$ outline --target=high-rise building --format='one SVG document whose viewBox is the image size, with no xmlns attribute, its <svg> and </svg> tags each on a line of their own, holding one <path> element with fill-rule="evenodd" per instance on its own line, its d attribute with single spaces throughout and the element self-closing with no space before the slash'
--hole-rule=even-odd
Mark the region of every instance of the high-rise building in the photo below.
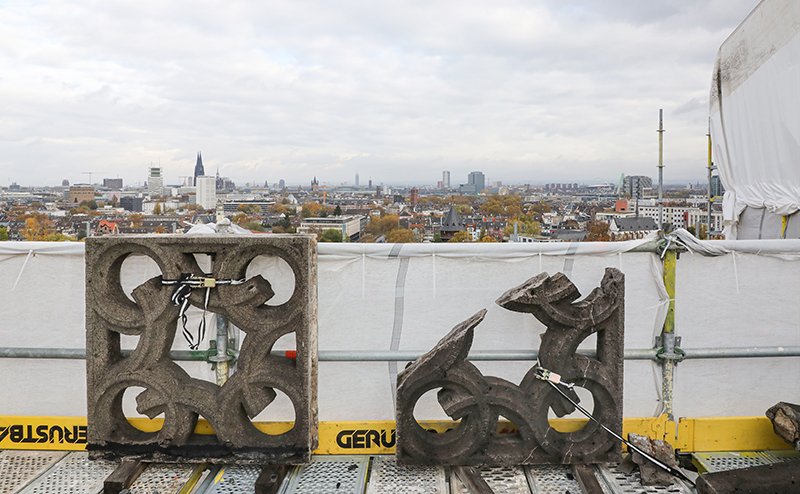
<svg viewBox="0 0 800 494">
<path fill-rule="evenodd" d="M 450 171 L 446 170 L 442 172 L 442 188 L 448 190 L 446 189 L 450 189 Z"/>
<path fill-rule="evenodd" d="M 284 190 L 286 188 L 286 184 L 284 179 L 280 179 L 278 183 L 278 187 L 280 190 Z"/>
<path fill-rule="evenodd" d="M 625 176 L 623 182 L 623 193 L 631 198 L 643 198 L 646 189 L 652 189 L 653 185 L 652 178 L 647 176 Z"/>
<path fill-rule="evenodd" d="M 111 189 L 123 189 L 123 178 L 103 178 L 103 187 Z"/>
<path fill-rule="evenodd" d="M 197 177 L 205 175 L 204 170 L 201 153 L 198 150 L 197 156 L 196 163 L 194 171 L 194 181 L 193 185 L 196 186 L 197 184 Z"/>
<path fill-rule="evenodd" d="M 713 175 L 711 178 L 711 193 L 712 197 L 723 197 L 725 190 L 723 186 L 719 175 Z"/>
<path fill-rule="evenodd" d="M 485 187 L 485 175 L 480 171 L 474 171 L 468 174 L 468 185 L 474 186 L 475 192 L 476 194 L 481 192 Z"/>
<path fill-rule="evenodd" d="M 355 175 L 355 185 L 357 188 L 360 184 L 359 178 L 359 174 L 357 172 Z"/>
<path fill-rule="evenodd" d="M 215 209 L 217 204 L 216 189 L 216 177 L 212 176 L 199 176 L 195 178 L 196 182 L 196 203 L 204 209 L 208 210 Z"/>
<path fill-rule="evenodd" d="M 154 197 L 163 195 L 163 182 L 162 167 L 150 167 L 148 177 L 148 192 L 150 196 Z"/>
</svg>

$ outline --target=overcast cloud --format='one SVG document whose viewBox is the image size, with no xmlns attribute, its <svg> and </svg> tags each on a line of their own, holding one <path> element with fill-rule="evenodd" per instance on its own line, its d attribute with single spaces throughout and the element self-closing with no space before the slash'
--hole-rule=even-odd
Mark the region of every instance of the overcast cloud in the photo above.
<svg viewBox="0 0 800 494">
<path fill-rule="evenodd" d="M 127 183 L 144 182 L 149 163 L 162 164 L 168 184 L 192 174 L 196 151 L 202 150 L 207 173 L 218 171 L 240 183 L 285 180 L 290 183 L 308 183 L 314 175 L 325 183 L 351 182 L 357 171 L 363 183 L 436 183 L 444 169 L 451 170 L 453 183 L 465 182 L 469 170 L 483 170 L 489 179 L 515 183 L 615 181 L 620 173 L 656 176 L 658 108 L 665 108 L 665 175 L 669 179 L 703 179 L 709 84 L 717 48 L 754 6 L 758 0 L 582 1 L 338 1 L 194 2 L 30 1 L 0 2 L 0 184 L 58 184 L 65 177 L 73 183 L 105 177 L 123 177 Z"/>
</svg>

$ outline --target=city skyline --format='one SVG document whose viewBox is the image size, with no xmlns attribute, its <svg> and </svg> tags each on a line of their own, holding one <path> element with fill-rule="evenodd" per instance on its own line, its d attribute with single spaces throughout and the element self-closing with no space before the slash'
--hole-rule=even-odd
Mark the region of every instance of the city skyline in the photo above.
<svg viewBox="0 0 800 494">
<path fill-rule="evenodd" d="M 197 149 L 204 150 L 204 165 L 239 183 L 306 183 L 313 175 L 328 183 L 350 182 L 355 172 L 375 183 L 435 183 L 442 170 L 450 170 L 454 187 L 472 170 L 483 170 L 490 182 L 531 183 L 614 180 L 620 173 L 655 176 L 658 108 L 665 108 L 665 179 L 670 182 L 703 180 L 705 169 L 707 101 L 715 54 L 720 44 L 756 4 L 755 0 L 653 3 L 633 2 L 521 2 L 499 5 L 448 1 L 431 5 L 386 4 L 380 8 L 360 3 L 339 6 L 287 3 L 231 8 L 221 12 L 169 5 L 151 9 L 106 5 L 9 2 L 0 7 L 0 33 L 7 47 L 0 56 L 0 103 L 5 111 L 0 123 L 0 185 L 57 185 L 65 178 L 76 184 L 92 177 L 119 177 L 129 184 L 144 182 L 148 165 L 164 169 L 164 183 L 181 183 L 180 177 L 191 175 Z"/>
</svg>

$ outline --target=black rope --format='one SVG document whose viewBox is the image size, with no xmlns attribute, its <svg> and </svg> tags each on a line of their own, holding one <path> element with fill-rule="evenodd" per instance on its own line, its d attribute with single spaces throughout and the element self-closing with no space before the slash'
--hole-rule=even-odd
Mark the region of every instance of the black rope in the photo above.
<svg viewBox="0 0 800 494">
<path fill-rule="evenodd" d="M 213 278 L 196 276 L 188 273 L 182 273 L 178 280 L 162 280 L 162 285 L 175 285 L 176 287 L 171 297 L 171 302 L 176 306 L 180 307 L 179 314 L 179 318 L 181 322 L 183 336 L 189 345 L 189 349 L 196 350 L 205 337 L 206 327 L 206 315 L 208 311 L 208 307 L 211 289 L 219 285 L 236 285 L 244 283 L 245 279 L 237 280 L 217 280 Z M 187 328 L 188 317 L 186 313 L 190 305 L 189 297 L 194 288 L 205 288 L 205 293 L 202 318 L 198 326 L 197 337 Z"/>
<path fill-rule="evenodd" d="M 536 367 L 541 371 L 536 377 L 545 381 L 562 396 L 567 400 L 588 418 L 599 426 L 608 433 L 623 443 L 630 449 L 641 455 L 641 456 L 666 472 L 683 480 L 695 487 L 695 483 L 679 470 L 670 466 L 647 453 L 618 434 L 606 426 L 598 420 L 565 392 L 559 388 L 558 384 L 563 385 L 572 390 L 573 384 L 561 382 L 559 376 L 540 366 L 537 361 Z M 553 374 L 556 378 L 554 379 L 550 378 Z"/>
</svg>

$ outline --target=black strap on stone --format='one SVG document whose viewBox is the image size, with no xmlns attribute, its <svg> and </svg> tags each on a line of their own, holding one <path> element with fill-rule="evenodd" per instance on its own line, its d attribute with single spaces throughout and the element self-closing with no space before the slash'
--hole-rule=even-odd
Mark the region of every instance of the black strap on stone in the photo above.
<svg viewBox="0 0 800 494">
<path fill-rule="evenodd" d="M 209 276 L 204 277 L 198 276 L 188 273 L 182 273 L 179 279 L 175 280 L 162 280 L 162 285 L 175 285 L 176 287 L 171 297 L 172 304 L 180 307 L 179 316 L 182 326 L 182 333 L 191 350 L 197 350 L 205 336 L 206 324 L 206 317 L 210 295 L 210 289 L 220 285 L 238 285 L 244 283 L 246 279 L 236 280 L 217 280 Z M 202 318 L 199 324 L 196 339 L 190 330 L 186 327 L 188 319 L 186 312 L 190 305 L 189 298 L 191 291 L 195 288 L 205 288 L 205 293 Z"/>
<path fill-rule="evenodd" d="M 630 450 L 634 451 L 659 468 L 676 477 L 689 483 L 690 485 L 695 486 L 695 483 L 679 470 L 670 466 L 647 453 L 624 438 L 603 424 L 559 387 L 560 385 L 572 390 L 574 385 L 560 380 L 560 376 L 540 366 L 538 360 L 535 367 L 538 371 L 535 377 L 546 382 L 574 406 L 584 415 L 599 426 L 604 430 L 627 446 Z"/>
</svg>

